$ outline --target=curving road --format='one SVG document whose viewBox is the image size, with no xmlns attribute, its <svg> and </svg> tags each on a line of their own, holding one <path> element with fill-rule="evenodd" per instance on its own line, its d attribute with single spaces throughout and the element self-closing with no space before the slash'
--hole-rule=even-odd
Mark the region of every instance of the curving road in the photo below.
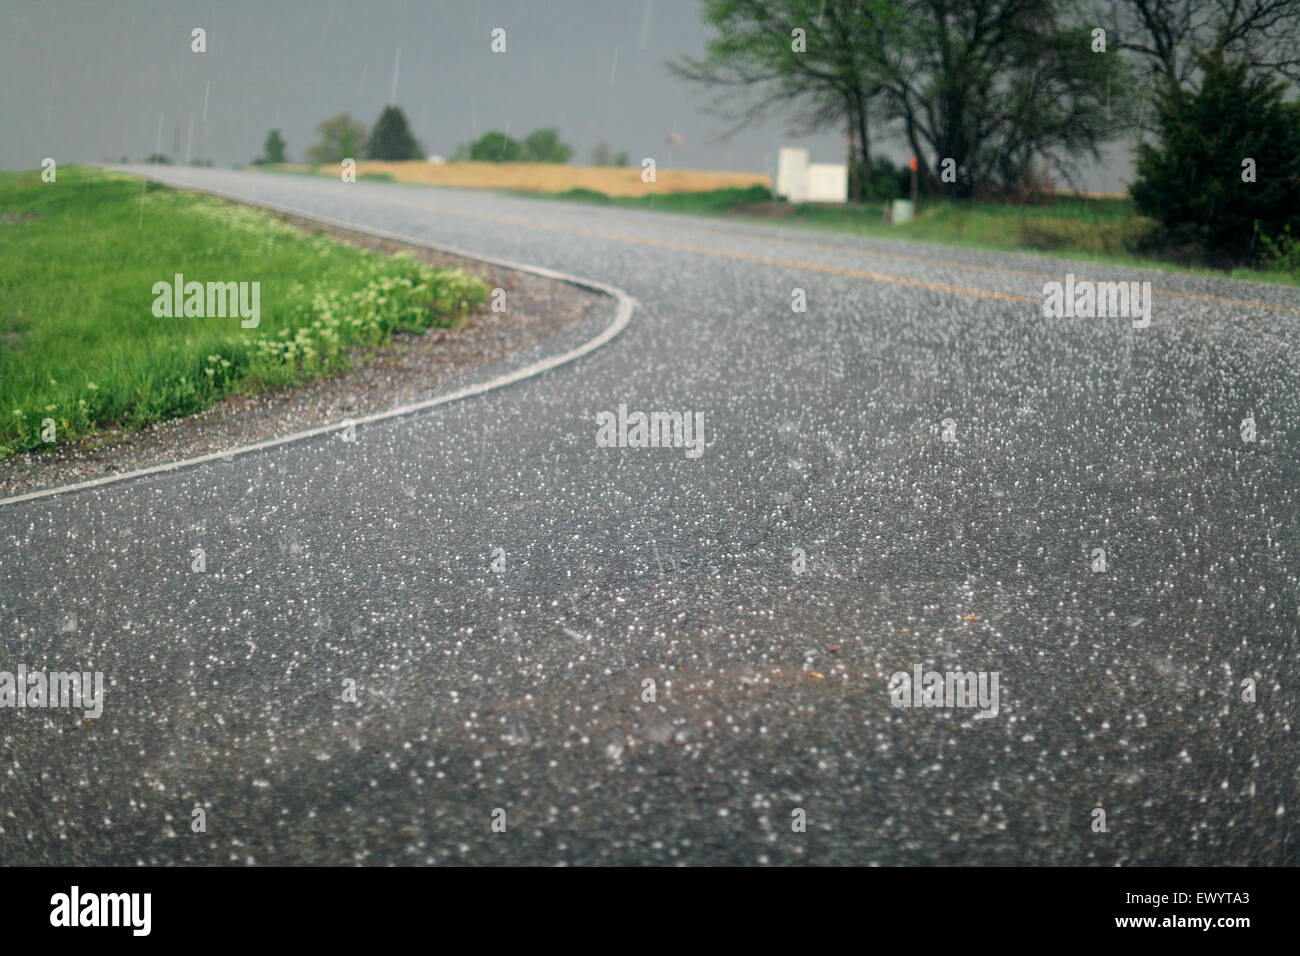
<svg viewBox="0 0 1300 956">
<path fill-rule="evenodd" d="M 0 708 L 0 862 L 45 864 L 306 863 L 1300 864 L 1300 654 L 1296 549 L 1300 499 L 1300 290 L 493 195 L 243 172 L 150 168 L 152 175 L 609 283 L 638 302 L 627 328 L 594 352 L 532 378 L 409 416 L 362 425 L 351 443 L 331 433 L 218 462 L 0 507 L 0 669 L 101 670 L 107 680 L 103 716 Z M 1116 319 L 1043 318 L 1043 284 L 1066 275 L 1153 282 L 1151 327 Z M 998 673 L 999 709 L 893 707 L 889 677 L 916 669 Z M 597 447 L 597 412 L 701 414 L 704 449 Z M 610 313 L 552 349 L 573 348 L 613 319 Z"/>
</svg>

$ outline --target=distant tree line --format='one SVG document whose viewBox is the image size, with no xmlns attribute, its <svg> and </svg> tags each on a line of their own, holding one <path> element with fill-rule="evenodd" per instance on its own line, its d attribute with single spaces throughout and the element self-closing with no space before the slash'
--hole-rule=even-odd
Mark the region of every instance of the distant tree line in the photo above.
<svg viewBox="0 0 1300 956">
<path fill-rule="evenodd" d="M 385 107 L 374 127 L 369 129 L 345 111 L 321 121 L 316 127 L 317 141 L 306 150 L 305 158 L 309 163 L 321 165 L 340 162 L 347 158 L 397 161 L 424 158 L 424 149 L 411 132 L 405 116 L 399 107 L 391 105 Z M 459 146 L 450 158 L 454 161 L 527 162 L 566 164 L 572 160 L 575 150 L 560 139 L 557 129 L 540 127 L 519 140 L 499 131 L 488 131 L 472 142 Z M 287 145 L 279 129 L 273 129 L 268 134 L 261 155 L 252 161 L 254 166 L 287 162 Z M 626 150 L 615 154 L 606 143 L 600 142 L 593 151 L 594 164 L 602 166 L 625 166 L 629 163 Z"/>
<path fill-rule="evenodd" d="M 626 167 L 629 163 L 628 154 L 625 150 L 615 153 L 608 143 L 600 141 L 593 147 L 591 155 L 592 165 L 599 167 Z"/>
<path fill-rule="evenodd" d="M 306 150 L 305 157 L 309 163 L 318 164 L 338 163 L 347 158 L 397 161 L 424 158 L 423 148 L 412 133 L 403 111 L 396 105 L 390 104 L 384 107 L 372 130 L 346 112 L 340 113 L 321 121 L 316 127 L 317 141 Z M 268 133 L 261 155 L 253 160 L 253 166 L 288 162 L 286 143 L 279 129 L 273 129 Z"/>
<path fill-rule="evenodd" d="M 471 143 L 459 145 L 451 157 L 453 161 L 527 162 L 567 164 L 573 155 L 572 147 L 562 142 L 555 128 L 536 129 L 521 140 L 517 140 L 500 131 L 488 131 Z"/>
<path fill-rule="evenodd" d="M 566 164 L 573 159 L 575 149 L 560 140 L 558 131 L 552 128 L 541 128 L 533 131 L 519 141 L 500 131 L 488 131 L 472 142 L 458 146 L 451 156 L 452 161 L 523 162 Z M 603 167 L 625 167 L 630 164 L 626 150 L 615 153 L 610 145 L 602 140 L 595 145 L 591 152 L 592 165 Z"/>
</svg>

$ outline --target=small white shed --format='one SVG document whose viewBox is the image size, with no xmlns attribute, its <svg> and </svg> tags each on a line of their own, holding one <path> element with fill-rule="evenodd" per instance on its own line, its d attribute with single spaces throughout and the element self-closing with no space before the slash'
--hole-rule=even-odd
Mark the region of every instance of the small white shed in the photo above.
<svg viewBox="0 0 1300 956">
<path fill-rule="evenodd" d="M 848 173 L 846 165 L 834 164 L 809 164 L 809 150 L 797 148 L 780 148 L 775 193 L 778 198 L 784 198 L 793 203 L 812 202 L 843 203 L 847 201 L 848 191 Z"/>
</svg>

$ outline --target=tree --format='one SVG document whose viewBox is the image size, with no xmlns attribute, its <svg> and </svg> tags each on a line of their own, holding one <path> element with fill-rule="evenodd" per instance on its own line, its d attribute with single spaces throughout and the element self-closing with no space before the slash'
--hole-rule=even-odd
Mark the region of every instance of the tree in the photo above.
<svg viewBox="0 0 1300 956">
<path fill-rule="evenodd" d="M 345 112 L 321 121 L 316 128 L 320 140 L 308 149 L 307 156 L 309 162 L 321 164 L 337 163 L 347 158 L 359 159 L 366 140 L 366 127 Z"/>
<path fill-rule="evenodd" d="M 287 162 L 286 153 L 286 144 L 278 129 L 272 129 L 268 134 L 263 149 L 263 155 L 253 160 L 253 165 L 283 163 Z"/>
<path fill-rule="evenodd" d="M 569 162 L 573 154 L 573 149 L 559 140 L 558 131 L 552 128 L 536 130 L 526 136 L 522 144 L 524 161 L 564 164 Z"/>
<path fill-rule="evenodd" d="M 1199 57 L 1210 53 L 1221 40 L 1226 54 L 1245 58 L 1253 70 L 1276 70 L 1294 79 L 1300 76 L 1300 0 L 1106 0 L 1093 17 L 1108 28 L 1116 49 L 1128 51 L 1144 63 L 1152 77 L 1180 83 L 1189 82 Z"/>
<path fill-rule="evenodd" d="M 613 165 L 614 152 L 607 142 L 602 140 L 594 146 L 591 153 L 592 165 L 599 167 L 608 167 Z"/>
<path fill-rule="evenodd" d="M 523 146 L 517 141 L 500 131 L 489 131 L 469 145 L 469 159 L 477 161 L 506 162 L 519 161 L 523 153 Z"/>
<path fill-rule="evenodd" d="M 367 147 L 367 157 L 371 159 L 397 161 L 422 158 L 423 152 L 410 130 L 406 119 L 400 108 L 391 104 L 384 108 L 371 133 Z"/>
<path fill-rule="evenodd" d="M 1253 72 L 1249 57 L 1227 58 L 1225 41 L 1193 59 L 1193 67 L 1203 75 L 1199 90 L 1190 90 L 1168 75 L 1163 76 L 1157 95 L 1155 120 L 1158 142 L 1138 144 L 1137 179 L 1129 189 L 1137 210 L 1160 221 L 1170 237 L 1200 245 L 1216 256 L 1240 260 L 1253 251 L 1257 233 L 1278 237 L 1288 228 L 1300 231 L 1300 103 L 1285 103 L 1285 84 L 1268 76 Z"/>
<path fill-rule="evenodd" d="M 989 0 L 973 5 L 967 0 L 905 0 L 906 13 L 888 44 L 883 75 L 889 114 L 900 121 L 908 144 L 921 161 L 920 178 L 925 187 L 956 197 L 1016 191 L 1033 184 L 1040 162 L 1069 181 L 1076 177 L 1079 157 L 1099 158 L 1099 145 L 1127 129 L 1131 109 L 1126 92 L 1131 88 L 1130 72 L 1118 59 L 1091 53 L 1089 27 L 1071 20 L 1075 5 L 1054 0 Z M 955 174 L 946 181 L 941 171 L 945 166 Z"/>
<path fill-rule="evenodd" d="M 614 167 L 625 167 L 629 165 L 629 159 L 628 154 L 625 150 L 617 153 L 614 158 L 613 163 Z"/>
<path fill-rule="evenodd" d="M 683 58 L 669 67 L 682 78 L 729 89 L 751 103 L 748 110 L 726 112 L 727 92 L 712 107 L 744 125 L 775 106 L 802 110 L 801 131 L 823 130 L 832 123 L 846 123 L 851 200 L 861 200 L 870 181 L 870 131 L 872 124 L 899 126 L 914 154 L 921 159 L 921 185 L 958 197 L 1015 189 L 1033 177 L 1035 164 L 1044 162 L 1069 179 L 1081 154 L 1099 155 L 1099 145 L 1124 128 L 1128 72 L 1119 61 L 1090 54 L 1088 28 L 1071 20 L 1077 0 L 704 0 L 704 20 L 719 32 L 708 41 L 703 59 Z M 954 171 L 948 180 L 939 173 L 942 164 Z"/>
<path fill-rule="evenodd" d="M 733 123 L 728 136 L 776 108 L 803 109 L 802 120 L 794 124 L 794 132 L 811 132 L 842 122 L 848 139 L 849 198 L 860 201 L 870 170 L 870 123 L 877 115 L 873 105 L 883 89 L 882 68 L 889 56 L 883 44 L 899 29 L 904 5 L 893 0 L 703 0 L 703 21 L 717 32 L 707 43 L 703 58 L 685 56 L 668 65 L 682 79 L 724 89 L 713 101 L 710 110 Z"/>
</svg>

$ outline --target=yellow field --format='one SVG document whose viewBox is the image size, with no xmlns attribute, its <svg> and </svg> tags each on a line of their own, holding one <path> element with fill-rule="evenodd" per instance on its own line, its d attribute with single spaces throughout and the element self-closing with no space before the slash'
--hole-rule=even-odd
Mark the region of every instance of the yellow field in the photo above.
<svg viewBox="0 0 1300 956">
<path fill-rule="evenodd" d="M 388 173 L 398 182 L 442 186 L 507 189 L 554 193 L 580 188 L 593 190 L 613 196 L 625 196 L 702 191 L 726 188 L 744 188 L 754 185 L 770 186 L 770 178 L 763 174 L 657 169 L 657 183 L 642 183 L 640 167 L 586 167 L 555 164 L 519 163 L 460 162 L 435 165 L 422 161 L 389 162 L 383 161 L 362 161 L 357 164 L 357 173 Z M 324 166 L 319 171 L 320 175 L 339 176 L 338 166 Z M 310 166 L 286 165 L 287 170 L 310 171 Z"/>
</svg>

